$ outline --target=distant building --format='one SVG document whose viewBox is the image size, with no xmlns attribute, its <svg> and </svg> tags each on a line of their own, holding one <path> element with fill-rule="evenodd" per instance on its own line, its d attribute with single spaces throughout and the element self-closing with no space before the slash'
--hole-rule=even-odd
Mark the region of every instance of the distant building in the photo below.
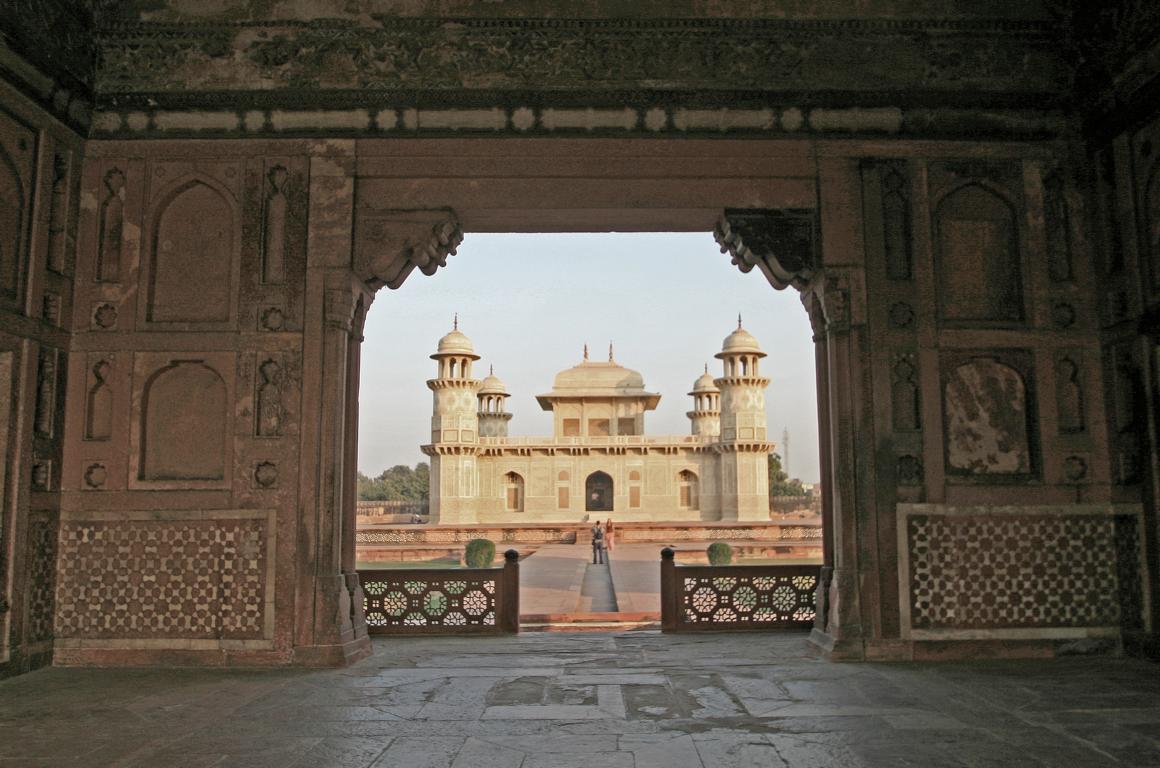
<svg viewBox="0 0 1160 768">
<path fill-rule="evenodd" d="M 775 445 L 767 439 L 763 392 L 770 381 L 760 375 L 760 360 L 765 356 L 754 337 L 739 324 L 715 356 L 722 361 L 723 375 L 714 379 L 707 369 L 692 385 L 691 435 L 646 436 L 644 414 L 655 409 L 661 396 L 645 390 L 642 375 L 615 362 L 610 348 L 608 361 L 584 360 L 556 376 L 552 390 L 536 398 L 542 408 L 553 413 L 552 436 L 509 437 L 508 391 L 493 372 L 481 381 L 472 378 L 472 365 L 479 359 L 470 340 L 456 327 L 440 340 L 435 355 L 438 376 L 426 383 L 434 394 L 431 443 L 421 448 L 431 459 L 430 509 L 432 523 L 574 522 L 588 515 L 626 521 L 756 521 L 769 519 L 767 460 Z"/>
</svg>

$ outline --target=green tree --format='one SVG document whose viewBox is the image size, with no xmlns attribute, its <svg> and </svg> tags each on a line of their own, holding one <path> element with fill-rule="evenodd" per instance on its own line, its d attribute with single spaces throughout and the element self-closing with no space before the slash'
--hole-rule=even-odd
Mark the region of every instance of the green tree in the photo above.
<svg viewBox="0 0 1160 768">
<path fill-rule="evenodd" d="M 790 479 L 782 466 L 780 455 L 774 452 L 769 455 L 768 460 L 769 493 L 771 497 L 780 496 L 803 496 L 807 493 L 799 479 Z"/>
<path fill-rule="evenodd" d="M 429 464 L 420 461 L 413 469 L 405 465 L 397 465 L 386 470 L 376 477 L 370 478 L 360 472 L 358 476 L 358 495 L 360 500 L 375 501 L 397 501 L 420 502 L 427 501 L 429 494 Z"/>
</svg>

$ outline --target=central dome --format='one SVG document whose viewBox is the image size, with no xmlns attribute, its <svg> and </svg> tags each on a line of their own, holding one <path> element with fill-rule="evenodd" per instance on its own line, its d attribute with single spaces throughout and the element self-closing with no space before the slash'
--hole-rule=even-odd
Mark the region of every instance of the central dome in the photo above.
<svg viewBox="0 0 1160 768">
<path fill-rule="evenodd" d="M 536 396 L 542 408 L 550 411 L 554 402 L 560 400 L 591 399 L 599 400 L 616 398 L 644 400 L 648 409 L 654 409 L 660 398 L 659 394 L 648 392 L 644 389 L 644 380 L 639 372 L 622 366 L 614 361 L 596 362 L 585 359 L 579 364 L 558 373 L 554 379 L 552 392 Z"/>
<path fill-rule="evenodd" d="M 638 372 L 624 367 L 614 362 L 599 362 L 585 361 L 557 374 L 554 380 L 553 389 L 558 392 L 566 390 L 595 394 L 597 390 L 611 394 L 644 394 L 644 383 L 642 375 Z"/>
</svg>

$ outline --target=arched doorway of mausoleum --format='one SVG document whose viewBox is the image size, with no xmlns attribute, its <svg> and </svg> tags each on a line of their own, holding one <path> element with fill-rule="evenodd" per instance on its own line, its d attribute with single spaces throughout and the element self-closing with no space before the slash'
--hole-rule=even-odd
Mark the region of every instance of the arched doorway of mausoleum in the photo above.
<svg viewBox="0 0 1160 768">
<path fill-rule="evenodd" d="M 598 471 L 589 475 L 586 480 L 585 495 L 585 511 L 590 512 L 596 512 L 613 511 L 613 494 L 614 488 L 612 478 L 606 472 Z"/>
</svg>

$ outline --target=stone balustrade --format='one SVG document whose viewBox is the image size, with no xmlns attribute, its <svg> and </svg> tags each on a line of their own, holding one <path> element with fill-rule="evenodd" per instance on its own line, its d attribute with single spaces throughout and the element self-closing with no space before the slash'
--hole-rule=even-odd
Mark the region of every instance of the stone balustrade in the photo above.
<svg viewBox="0 0 1160 768">
<path fill-rule="evenodd" d="M 372 569 L 358 571 L 363 591 L 367 627 L 370 634 L 513 634 L 519 632 L 519 569 L 516 549 L 504 553 L 504 565 L 499 568 L 429 569 Z"/>
<path fill-rule="evenodd" d="M 465 543 L 476 538 L 485 538 L 498 543 L 546 544 L 551 543 L 588 543 L 590 535 L 591 523 L 568 524 L 506 525 L 491 524 L 444 526 L 390 525 L 360 527 L 356 533 L 356 542 L 360 547 L 375 546 L 434 544 L 441 545 Z M 715 541 L 742 542 L 798 542 L 819 543 L 822 537 L 820 520 L 806 520 L 792 524 L 774 523 L 731 524 L 727 523 L 689 524 L 685 523 L 616 523 L 616 541 L 630 543 L 710 542 Z"/>
<path fill-rule="evenodd" d="M 776 629 L 808 629 L 814 625 L 816 614 L 816 594 L 821 566 L 779 565 L 739 565 L 719 566 L 677 565 L 671 547 L 661 552 L 661 598 L 662 632 L 709 630 Z"/>
</svg>

